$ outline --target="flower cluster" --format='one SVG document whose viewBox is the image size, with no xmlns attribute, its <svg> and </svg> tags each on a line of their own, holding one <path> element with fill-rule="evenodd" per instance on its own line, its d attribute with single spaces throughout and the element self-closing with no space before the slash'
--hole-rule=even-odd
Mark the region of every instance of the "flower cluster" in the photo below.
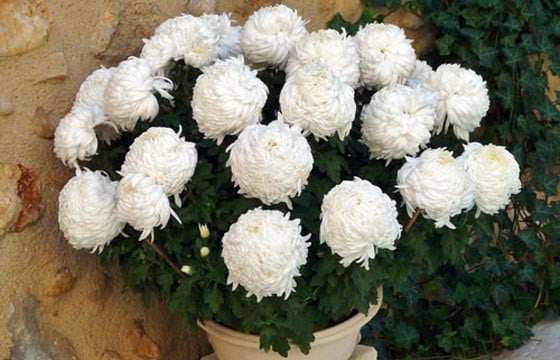
<svg viewBox="0 0 560 360">
<path fill-rule="evenodd" d="M 292 209 L 292 202 L 305 191 L 315 170 L 316 149 L 335 142 L 342 149 L 351 134 L 359 133 L 372 158 L 399 165 L 395 186 L 410 217 L 418 213 L 434 221 L 435 227 L 455 228 L 450 218 L 477 205 L 477 213 L 493 214 L 507 206 L 510 196 L 520 191 L 519 166 L 504 147 L 467 143 L 463 154 L 457 158 L 445 148 L 430 148 L 432 137 L 451 127 L 456 138 L 468 143 L 469 133 L 479 126 L 490 106 L 486 84 L 479 75 L 456 64 L 444 64 L 433 70 L 428 64 L 417 59 L 410 41 L 398 26 L 375 23 L 362 27 L 354 37 L 332 30 L 306 31 L 306 22 L 295 11 L 281 4 L 260 9 L 249 17 L 243 26 L 233 26 L 228 15 L 182 15 L 164 22 L 146 42 L 139 57 L 131 57 L 114 68 L 96 70 L 82 83 L 72 110 L 60 122 L 55 134 L 54 152 L 66 164 L 77 168 L 76 176 L 67 183 L 60 195 L 59 223 L 66 237 L 74 247 L 101 250 L 128 225 L 139 232 L 141 240 L 154 235 L 154 228 L 165 227 L 171 216 L 181 223 L 178 209 L 190 200 L 183 192 L 197 170 L 198 154 L 195 144 L 168 127 L 151 126 L 132 142 L 118 172 L 119 179 L 112 180 L 103 172 L 80 169 L 80 161 L 86 161 L 97 154 L 98 138 L 110 145 L 123 133 L 137 129 L 138 122 L 151 121 L 159 115 L 162 101 L 169 110 L 185 99 L 173 99 L 174 84 L 169 78 L 174 66 L 200 68 L 189 103 L 193 118 L 182 119 L 182 126 L 194 126 L 224 161 L 216 165 L 231 169 L 231 182 L 241 196 L 259 200 L 261 206 Z M 307 261 L 308 248 L 314 241 L 328 247 L 345 268 L 356 263 L 368 270 L 378 251 L 395 250 L 401 233 L 396 203 L 374 183 L 350 176 L 323 190 L 318 239 L 303 236 L 299 218 L 290 219 L 291 213 L 257 207 L 242 214 L 223 235 L 221 256 L 228 271 L 227 284 L 245 289 L 247 296 L 255 295 L 258 301 L 270 296 L 289 297 L 296 289 L 296 278 Z M 258 72 L 267 68 L 286 75 L 278 99 L 269 99 L 269 89 Z M 275 103 L 274 118 L 263 118 L 263 110 Z M 211 257 L 209 246 L 197 250 L 202 258 Z M 200 226 L 201 237 L 207 241 L 210 233 L 207 226 Z M 355 102 L 355 95 L 369 97 L 365 104 Z M 184 265 L 183 274 L 193 275 L 193 267 Z M 348 166 L 345 176 L 357 169 Z M 345 159 L 359 155 L 345 152 Z"/>
</svg>

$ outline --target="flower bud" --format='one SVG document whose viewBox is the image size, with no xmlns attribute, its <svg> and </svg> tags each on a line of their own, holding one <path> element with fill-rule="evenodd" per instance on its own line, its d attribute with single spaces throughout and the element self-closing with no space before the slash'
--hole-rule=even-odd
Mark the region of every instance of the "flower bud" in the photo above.
<svg viewBox="0 0 560 360">
<path fill-rule="evenodd" d="M 198 227 L 200 236 L 202 239 L 206 239 L 209 238 L 210 234 L 210 232 L 207 225 L 205 224 L 199 224 Z"/>
<path fill-rule="evenodd" d="M 200 249 L 200 254 L 202 258 L 203 258 L 207 257 L 210 253 L 210 249 L 207 247 L 205 246 Z"/>
<path fill-rule="evenodd" d="M 192 275 L 193 274 L 193 270 L 192 266 L 188 265 L 185 265 L 181 267 L 181 272 L 182 272 L 188 275 Z"/>
</svg>

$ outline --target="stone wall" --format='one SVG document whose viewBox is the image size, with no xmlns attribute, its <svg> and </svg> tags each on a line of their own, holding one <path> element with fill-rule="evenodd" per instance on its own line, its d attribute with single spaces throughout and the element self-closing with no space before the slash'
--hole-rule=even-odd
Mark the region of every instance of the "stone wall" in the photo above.
<svg viewBox="0 0 560 360">
<path fill-rule="evenodd" d="M 69 111 L 76 91 L 84 78 L 101 64 L 111 66 L 130 55 L 136 54 L 142 45 L 141 39 L 150 35 L 156 25 L 168 17 L 184 12 L 200 13 L 204 11 L 229 12 L 241 22 L 257 7 L 279 2 L 264 0 L 0 0 L 0 359 L 87 359 L 136 359 L 195 360 L 208 351 L 205 340 L 183 328 L 169 313 L 165 305 L 153 300 L 149 310 L 144 307 L 136 294 L 124 290 L 118 270 L 107 271 L 99 267 L 96 256 L 69 248 L 58 229 L 57 220 L 57 199 L 59 191 L 72 173 L 57 160 L 52 151 L 53 131 L 61 117 Z M 310 20 L 309 30 L 320 28 L 339 10 L 349 20 L 356 20 L 360 15 L 362 7 L 360 0 L 284 0 L 286 4 L 298 9 L 301 14 Z M 412 18 L 411 32 L 417 30 L 418 22 Z"/>
</svg>

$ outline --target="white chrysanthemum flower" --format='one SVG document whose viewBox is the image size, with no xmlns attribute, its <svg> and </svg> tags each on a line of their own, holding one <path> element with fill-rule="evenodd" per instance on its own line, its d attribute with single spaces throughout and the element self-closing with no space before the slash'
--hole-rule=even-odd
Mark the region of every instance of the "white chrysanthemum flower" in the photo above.
<svg viewBox="0 0 560 360">
<path fill-rule="evenodd" d="M 129 59 L 121 62 L 110 79 L 105 90 L 104 97 L 105 111 L 113 123 L 117 125 L 120 130 L 133 130 L 138 120 L 151 120 L 156 117 L 159 111 L 158 99 L 152 94 L 156 91 L 163 97 L 168 99 L 172 99 L 168 92 L 173 86 L 172 82 L 166 78 L 152 76 L 150 64 L 145 59 L 130 57 Z"/>
<path fill-rule="evenodd" d="M 89 160 L 89 158 L 97 153 L 98 142 L 94 127 L 105 122 L 106 118 L 103 113 L 100 107 L 87 105 L 77 105 L 59 122 L 54 134 L 54 151 L 56 155 L 65 165 L 69 166 L 78 167 L 78 160 Z"/>
<path fill-rule="evenodd" d="M 290 53 L 297 42 L 301 40 L 307 33 L 305 26 L 306 22 L 293 10 L 284 5 L 280 4 L 274 6 L 264 7 L 256 11 L 248 18 L 241 31 L 241 49 L 248 62 L 256 66 L 269 66 L 273 67 L 284 68 Z"/>
<path fill-rule="evenodd" d="M 241 54 L 241 26 L 232 26 L 232 21 L 227 13 L 219 15 L 215 14 L 203 14 L 200 18 L 207 23 L 209 27 L 218 37 L 218 42 L 219 52 L 218 56 L 220 59 L 224 59 Z"/>
<path fill-rule="evenodd" d="M 77 170 L 76 175 L 67 182 L 59 194 L 59 203 L 58 218 L 59 226 L 68 242 L 76 249 L 88 249 L 93 252 L 99 250 L 99 252 L 124 229 L 125 223 L 119 220 L 116 215 L 116 206 L 115 193 L 117 182 L 111 181 L 107 175 L 99 171 L 94 172 L 84 169 L 84 171 Z"/>
<path fill-rule="evenodd" d="M 330 190 L 323 198 L 321 209 L 320 242 L 325 243 L 331 248 L 332 252 L 342 257 L 341 263 L 345 268 L 355 261 L 369 271 L 369 260 L 374 258 L 379 248 L 395 250 L 394 242 L 400 237 L 402 227 L 398 222 L 397 217 L 396 202 L 388 196 L 378 187 L 365 180 L 356 178 L 352 181 L 344 181 Z"/>
<path fill-rule="evenodd" d="M 349 134 L 356 111 L 353 88 L 338 78 L 329 66 L 321 63 L 311 63 L 303 67 L 287 79 L 281 91 L 279 100 L 284 119 L 288 123 L 297 125 L 303 129 L 305 137 L 310 133 L 317 138 L 325 138 L 337 133 L 341 140 Z"/>
<path fill-rule="evenodd" d="M 260 124 L 248 126 L 239 136 L 236 141 L 229 146 L 227 150 L 230 154 L 226 165 L 231 168 L 233 182 L 239 189 L 239 193 L 247 197 L 257 198 L 267 205 L 283 202 L 291 209 L 291 198 L 299 195 L 305 186 L 313 166 L 313 160 L 311 149 L 299 127 L 286 125 L 281 118 L 265 126 Z"/>
<path fill-rule="evenodd" d="M 128 223 L 136 230 L 142 232 L 139 239 L 142 240 L 151 235 L 153 242 L 153 228 L 159 226 L 163 229 L 167 224 L 171 215 L 180 223 L 181 221 L 172 209 L 161 185 L 157 184 L 154 178 L 141 174 L 126 174 L 119 182 L 116 192 L 117 203 L 116 210 L 116 214 L 120 220 Z"/>
<path fill-rule="evenodd" d="M 407 78 L 406 83 L 407 86 L 414 88 L 420 87 L 429 90 L 430 88 L 430 82 L 432 75 L 434 72 L 433 68 L 425 61 L 421 60 L 416 60 L 414 69 L 410 76 Z"/>
<path fill-rule="evenodd" d="M 406 162 L 399 170 L 397 176 L 397 187 L 403 198 L 410 217 L 418 208 L 422 213 L 424 217 L 434 220 L 437 228 L 446 226 L 454 230 L 455 226 L 451 223 L 450 218 L 460 213 L 464 209 L 469 209 L 473 206 L 474 194 L 474 189 L 472 184 L 461 164 L 453 157 L 451 152 L 441 148 L 436 149 L 427 149 L 417 158 L 406 157 Z"/>
<path fill-rule="evenodd" d="M 344 28 L 342 34 L 332 29 L 327 29 L 310 33 L 301 40 L 297 42 L 293 51 L 290 55 L 285 70 L 288 78 L 298 70 L 307 64 L 315 62 L 321 62 L 330 66 L 334 73 L 354 89 L 358 87 L 360 76 L 360 60 L 355 43 L 352 37 L 347 37 Z"/>
<path fill-rule="evenodd" d="M 429 142 L 436 118 L 435 100 L 433 95 L 429 92 L 420 88 L 410 88 L 403 85 L 397 84 L 383 88 L 374 94 L 369 104 L 364 106 L 361 114 L 362 126 L 362 141 L 369 147 L 371 158 L 387 160 L 387 164 L 393 159 L 401 159 L 407 155 L 414 156 Z"/>
<path fill-rule="evenodd" d="M 512 154 L 506 150 L 503 146 L 498 146 L 491 144 L 484 146 L 478 143 L 474 142 L 464 146 L 464 153 L 457 159 L 465 168 L 467 174 L 473 183 L 475 190 L 475 196 L 474 200 L 477 206 L 477 217 L 481 212 L 492 215 L 505 208 L 509 201 L 511 195 L 519 193 L 521 189 L 521 183 L 519 177 L 520 170 L 518 164 Z"/>
<path fill-rule="evenodd" d="M 199 130 L 208 138 L 216 140 L 219 146 L 226 135 L 236 135 L 249 125 L 259 123 L 262 118 L 262 110 L 267 100 L 268 89 L 262 81 L 256 77 L 256 73 L 243 63 L 242 56 L 221 61 L 219 60 L 214 64 L 203 69 L 203 74 L 198 77 L 193 90 L 193 97 L 191 102 L 193 117 L 197 123 Z"/>
<path fill-rule="evenodd" d="M 264 210 L 257 208 L 248 211 L 240 216 L 224 235 L 222 241 L 222 256 L 228 271 L 227 283 L 232 284 L 234 291 L 240 284 L 247 292 L 247 297 L 255 295 L 258 303 L 265 297 L 274 295 L 281 296 L 287 299 L 296 286 L 295 277 L 300 276 L 300 267 L 306 264 L 310 235 L 301 236 L 300 219 L 289 220 L 289 215 L 276 210 Z"/>
<path fill-rule="evenodd" d="M 354 38 L 356 42 L 360 60 L 361 81 L 363 85 L 369 88 L 379 88 L 394 84 L 403 84 L 415 69 L 416 57 L 414 49 L 411 44 L 411 40 L 407 39 L 403 30 L 397 26 L 390 24 L 373 23 L 367 25 L 358 31 Z"/>
<path fill-rule="evenodd" d="M 181 207 L 181 200 L 179 195 L 184 189 L 186 184 L 193 176 L 197 160 L 197 152 L 194 143 L 186 141 L 171 129 L 166 127 L 151 127 L 135 139 L 126 155 L 121 171 L 122 175 L 137 173 L 152 177 L 156 180 L 156 183 L 162 186 L 166 196 L 173 196 L 177 205 Z"/>
<path fill-rule="evenodd" d="M 430 79 L 430 87 L 438 96 L 438 113 L 437 132 L 439 133 L 443 128 L 447 129 L 449 125 L 453 126 L 454 134 L 460 139 L 468 141 L 469 137 L 469 133 L 479 126 L 482 118 L 486 115 L 490 105 L 488 91 L 485 82 L 480 75 L 470 69 L 465 69 L 457 64 L 444 64 L 439 66 Z"/>
</svg>

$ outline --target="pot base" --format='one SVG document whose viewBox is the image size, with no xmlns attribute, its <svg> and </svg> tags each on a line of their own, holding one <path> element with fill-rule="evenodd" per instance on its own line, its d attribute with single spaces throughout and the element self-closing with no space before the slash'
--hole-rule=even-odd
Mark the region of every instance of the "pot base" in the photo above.
<svg viewBox="0 0 560 360">
<path fill-rule="evenodd" d="M 377 352 L 374 347 L 362 345 L 357 345 L 356 349 L 349 360 L 377 360 Z M 199 360 L 218 360 L 217 356 L 212 353 L 212 354 L 203 357 Z"/>
</svg>

